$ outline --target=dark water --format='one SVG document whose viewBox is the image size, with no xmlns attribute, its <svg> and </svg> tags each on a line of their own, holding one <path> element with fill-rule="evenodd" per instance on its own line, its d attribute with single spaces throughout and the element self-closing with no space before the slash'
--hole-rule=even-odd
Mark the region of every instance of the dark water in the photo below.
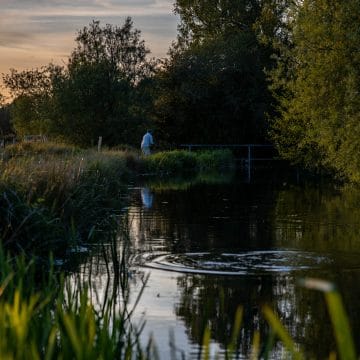
<svg viewBox="0 0 360 360">
<path fill-rule="evenodd" d="M 237 175 L 231 182 L 170 184 L 158 183 L 132 188 L 130 205 L 128 210 L 132 242 L 137 251 L 135 272 L 150 274 L 149 280 L 135 314 L 135 320 L 145 317 L 146 324 L 143 334 L 144 339 L 153 334 L 161 359 L 169 358 L 172 333 L 179 356 L 182 351 L 190 358 L 196 358 L 202 341 L 202 332 L 206 325 L 210 327 L 213 353 L 222 351 L 230 339 L 236 309 L 241 304 L 244 308 L 244 317 L 239 348 L 239 358 L 248 358 L 254 334 L 258 330 L 263 341 L 270 333 L 261 312 L 261 305 L 266 303 L 272 306 L 294 339 L 308 354 L 318 358 L 326 357 L 335 347 L 332 330 L 323 295 L 317 291 L 305 289 L 297 281 L 308 276 L 332 281 L 337 284 L 350 318 L 356 343 L 360 344 L 360 305 L 358 300 L 360 293 L 360 192 L 353 189 L 338 190 L 331 186 L 298 183 L 295 176 L 281 177 L 269 172 L 248 183 Z M 277 344 L 273 357 L 281 357 L 283 349 Z"/>
</svg>

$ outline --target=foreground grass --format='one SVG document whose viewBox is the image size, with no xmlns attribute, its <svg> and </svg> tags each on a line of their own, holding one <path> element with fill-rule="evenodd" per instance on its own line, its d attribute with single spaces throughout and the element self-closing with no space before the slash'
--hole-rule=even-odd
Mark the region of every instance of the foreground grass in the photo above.
<svg viewBox="0 0 360 360">
<path fill-rule="evenodd" d="M 131 309 L 127 306 L 128 293 L 128 278 L 126 253 L 116 254 L 120 257 L 106 259 L 111 263 L 110 268 L 118 270 L 117 275 L 108 279 L 112 282 L 112 291 L 103 301 L 102 306 L 95 307 L 86 285 L 71 278 L 65 278 L 63 274 L 56 273 L 52 266 L 45 272 L 41 271 L 35 261 L 28 261 L 23 255 L 15 258 L 5 254 L 0 245 L 0 353 L 1 359 L 16 360 L 31 359 L 131 359 L 135 358 L 140 359 L 151 358 L 151 348 L 143 350 L 139 343 L 139 331 L 131 322 Z"/>
<path fill-rule="evenodd" d="M 0 353 L 2 359 L 16 360 L 57 359 L 157 359 L 156 338 L 145 346 L 140 341 L 141 326 L 135 327 L 131 322 L 132 309 L 128 307 L 129 290 L 126 252 L 106 258 L 109 270 L 117 270 L 109 279 L 112 283 L 111 290 L 100 306 L 94 303 L 94 297 L 89 296 L 89 292 L 82 282 L 77 283 L 56 273 L 53 268 L 39 275 L 36 262 L 27 260 L 21 256 L 15 259 L 7 256 L 0 249 Z M 254 333 L 251 346 L 248 350 L 249 359 L 272 359 L 280 354 L 283 358 L 304 360 L 307 356 L 291 337 L 272 308 L 266 305 L 262 309 L 262 317 L 270 327 L 270 331 L 266 337 L 258 332 Z M 323 292 L 328 309 L 337 344 L 337 351 L 330 353 L 328 359 L 344 359 L 353 360 L 357 358 L 348 320 L 339 295 L 332 284 L 314 279 L 305 279 L 303 286 Z M 205 329 L 198 359 L 235 359 L 239 354 L 238 345 L 241 341 L 243 312 L 240 306 L 234 319 L 231 336 L 222 354 L 211 354 L 211 332 L 209 328 Z M 286 351 L 279 353 L 279 342 Z M 172 359 L 178 358 L 174 352 Z"/>
</svg>

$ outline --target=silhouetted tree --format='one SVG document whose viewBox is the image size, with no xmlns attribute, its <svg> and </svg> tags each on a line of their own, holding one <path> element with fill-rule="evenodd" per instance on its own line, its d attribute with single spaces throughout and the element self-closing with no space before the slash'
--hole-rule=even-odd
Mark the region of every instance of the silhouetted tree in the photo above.
<svg viewBox="0 0 360 360">
<path fill-rule="evenodd" d="M 10 94 L 14 99 L 12 105 L 10 106 L 11 122 L 15 130 L 19 135 L 30 134 L 48 134 L 50 131 L 53 106 L 53 77 L 62 72 L 61 67 L 50 64 L 39 68 L 28 70 L 18 71 L 14 69 L 10 69 L 10 73 L 3 75 L 3 81 Z"/>
<path fill-rule="evenodd" d="M 199 0 L 178 0 L 175 4 L 175 10 L 180 16 L 179 34 L 177 41 L 170 50 L 170 59 L 165 65 L 164 69 L 158 76 L 159 91 L 155 102 L 156 120 L 158 130 L 165 141 L 170 142 L 222 143 L 261 142 L 266 141 L 267 129 L 266 113 L 272 112 L 270 105 L 274 100 L 269 91 L 265 69 L 271 69 L 274 63 L 271 57 L 273 51 L 272 42 L 263 40 L 275 35 L 284 9 L 285 0 L 269 0 L 265 1 L 247 0 L 236 1 L 220 0 L 216 2 Z"/>
<path fill-rule="evenodd" d="M 146 57 L 149 52 L 140 38 L 140 31 L 133 28 L 133 21 L 128 17 L 122 27 L 108 25 L 101 27 L 99 21 L 94 21 L 88 26 L 80 30 L 76 39 L 77 45 L 70 57 L 66 76 L 57 79 L 55 87 L 56 102 L 59 116 L 56 118 L 55 125 L 56 132 L 60 133 L 65 138 L 83 145 L 90 145 L 99 136 L 103 136 L 104 142 L 109 145 L 120 143 L 138 143 L 142 132 L 141 125 L 142 118 L 137 111 L 138 87 L 142 80 L 152 72 L 152 64 Z"/>
</svg>

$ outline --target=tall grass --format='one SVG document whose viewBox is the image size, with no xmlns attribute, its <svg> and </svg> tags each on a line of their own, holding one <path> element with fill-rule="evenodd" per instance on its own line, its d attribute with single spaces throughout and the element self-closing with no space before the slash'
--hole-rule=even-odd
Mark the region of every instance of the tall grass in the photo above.
<svg viewBox="0 0 360 360">
<path fill-rule="evenodd" d="M 109 272 L 109 280 L 112 290 L 103 300 L 101 306 L 94 302 L 95 296 L 91 296 L 87 285 L 83 283 L 83 279 L 75 277 L 65 277 L 61 274 L 55 272 L 52 265 L 47 272 L 39 272 L 37 261 L 29 261 L 22 255 L 15 258 L 6 254 L 0 246 L 0 353 L 1 359 L 117 359 L 150 358 L 152 353 L 151 347 L 144 350 L 140 344 L 139 337 L 141 329 L 134 326 L 131 321 L 132 309 L 128 306 L 129 249 L 124 239 L 121 251 L 111 251 L 111 256 L 106 256 L 106 261 L 109 267 L 116 270 L 116 276 Z M 109 235 L 113 244 L 117 243 L 116 232 Z M 115 248 L 115 244 L 110 247 Z"/>
<path fill-rule="evenodd" d="M 37 144 L 26 143 L 9 146 L 6 150 L 3 161 L 0 165 L 0 233 L 6 245 L 12 245 L 20 250 L 27 250 L 32 248 L 34 252 L 47 254 L 48 250 L 66 249 L 66 245 L 73 244 L 83 240 L 87 241 L 95 234 L 94 229 L 101 229 L 107 226 L 108 215 L 120 207 L 123 202 L 123 196 L 121 186 L 128 177 L 130 172 L 127 164 L 136 162 L 136 157 L 128 152 L 110 151 L 98 152 L 91 150 L 81 150 L 63 145 L 53 144 Z"/>
</svg>

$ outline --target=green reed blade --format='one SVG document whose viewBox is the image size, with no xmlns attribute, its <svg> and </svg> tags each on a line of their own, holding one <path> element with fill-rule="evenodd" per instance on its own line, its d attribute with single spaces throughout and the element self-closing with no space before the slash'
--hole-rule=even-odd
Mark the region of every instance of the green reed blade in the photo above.
<svg viewBox="0 0 360 360">
<path fill-rule="evenodd" d="M 328 310 L 332 323 L 334 333 L 340 357 L 343 360 L 356 360 L 356 352 L 350 326 L 346 312 L 340 295 L 333 284 L 329 282 L 317 279 L 308 278 L 302 280 L 300 284 L 309 289 L 313 289 L 324 292 Z"/>
<path fill-rule="evenodd" d="M 305 358 L 300 351 L 296 347 L 296 345 L 289 334 L 276 315 L 270 307 L 266 305 L 264 305 L 262 310 L 265 317 L 272 329 L 284 344 L 287 349 L 295 360 L 301 360 Z"/>
</svg>

